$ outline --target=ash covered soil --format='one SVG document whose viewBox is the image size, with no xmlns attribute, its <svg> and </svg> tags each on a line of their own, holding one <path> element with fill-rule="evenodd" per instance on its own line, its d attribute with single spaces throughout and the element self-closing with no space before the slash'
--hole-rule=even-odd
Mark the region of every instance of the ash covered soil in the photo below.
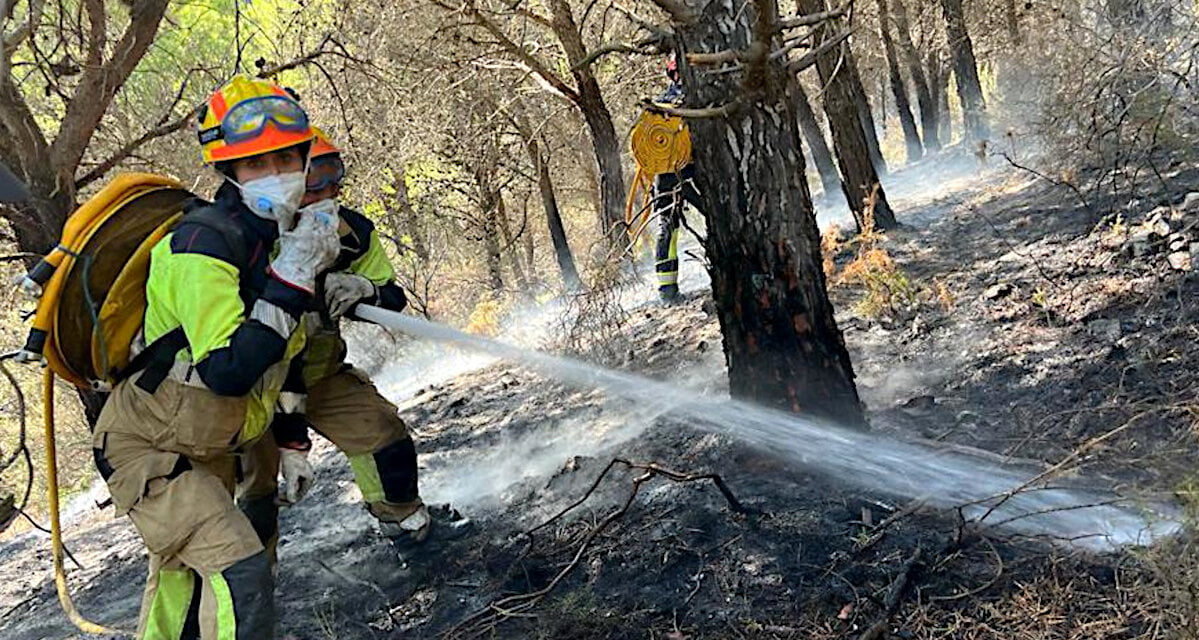
<svg viewBox="0 0 1199 640">
<path fill-rule="evenodd" d="M 465 373 L 411 393 L 411 371 L 398 364 L 377 374 L 382 388 L 397 398 L 422 450 L 422 487 L 429 502 L 452 502 L 474 521 L 461 539 L 435 543 L 405 562 L 372 528 L 343 459 L 325 443 L 318 445 L 318 484 L 302 504 L 282 514 L 278 598 L 281 634 L 316 639 L 463 637 L 512 638 L 1097 638 L 1196 637 L 1196 556 L 1188 533 L 1155 548 L 1097 554 L 1078 547 L 964 523 L 959 511 L 925 508 L 907 498 L 809 473 L 793 462 L 722 436 L 694 430 L 663 409 L 562 386 L 513 366 L 474 362 Z M 1099 482 L 1154 500 L 1187 489 L 1196 468 L 1195 414 L 1199 401 L 1197 278 L 1177 256 L 1199 240 L 1199 194 L 1199 168 L 1176 164 L 1164 173 L 1165 181 L 1112 221 L 1113 202 L 1080 203 L 1072 193 L 1006 169 L 910 172 L 892 191 L 904 227 L 880 243 L 922 294 L 879 315 L 860 312 L 861 288 L 840 285 L 832 292 L 875 430 L 958 450 L 985 449 L 979 460 L 1016 460 Z M 720 331 L 704 290 L 677 306 L 630 309 L 617 339 L 605 349 L 611 365 L 679 385 L 680 394 L 724 392 Z M 69 547 L 84 568 L 72 568 L 69 579 L 80 610 L 93 619 L 123 628 L 134 626 L 145 566 L 144 552 L 127 521 L 93 509 L 70 525 Z M 10 640 L 74 637 L 71 626 L 57 606 L 46 538 L 27 534 L 0 546 L 0 637 Z M 457 360 L 443 355 L 441 376 Z M 706 474 L 718 474 L 730 498 Z"/>
</svg>

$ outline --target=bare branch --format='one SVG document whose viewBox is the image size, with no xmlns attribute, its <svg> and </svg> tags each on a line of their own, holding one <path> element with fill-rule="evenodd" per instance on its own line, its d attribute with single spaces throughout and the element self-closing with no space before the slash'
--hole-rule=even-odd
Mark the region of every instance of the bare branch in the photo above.
<svg viewBox="0 0 1199 640">
<path fill-rule="evenodd" d="M 686 58 L 689 63 L 693 65 L 717 65 L 732 62 L 738 62 L 741 58 L 741 53 L 737 51 L 727 49 L 711 53 L 690 53 L 686 54 Z"/>
<path fill-rule="evenodd" d="M 778 21 L 778 25 L 780 29 L 787 29 L 814 25 L 835 18 L 845 15 L 848 5 L 844 5 L 839 8 L 812 14 L 792 17 L 783 19 Z"/>
<path fill-rule="evenodd" d="M 332 36 L 327 36 L 320 44 L 317 49 L 308 54 L 284 63 L 269 66 L 265 66 L 258 72 L 257 77 L 265 79 L 271 79 L 286 71 L 298 68 L 307 64 L 312 63 L 323 56 L 336 54 L 333 50 L 325 49 L 325 45 L 333 41 Z"/>
<path fill-rule="evenodd" d="M 673 116 L 692 119 L 717 118 L 729 116 L 739 110 L 743 105 L 738 99 L 717 107 L 693 108 L 670 107 L 646 102 L 642 104 L 643 108 Z"/>
<path fill-rule="evenodd" d="M 7 73 L 8 57 L 31 36 L 34 30 L 34 26 L 40 20 L 44 6 L 44 0 L 30 0 L 26 22 L 16 29 L 13 33 L 5 37 L 0 30 L 0 36 L 3 40 L 3 50 L 0 55 L 3 60 L 3 66 L 0 66 L 0 72 Z M 15 1 L 6 7 L 6 11 L 0 13 L 4 13 L 6 19 L 11 19 L 16 3 Z"/>
<path fill-rule="evenodd" d="M 51 155 L 56 167 L 77 167 L 99 124 L 114 97 L 153 42 L 169 0 L 135 0 L 130 10 L 130 23 L 115 47 L 111 57 L 105 64 L 85 70 L 75 95 L 68 105 L 58 134 L 51 146 Z"/>
<path fill-rule="evenodd" d="M 815 64 L 819 56 L 838 46 L 852 34 L 855 29 L 847 29 L 833 36 L 822 42 L 820 46 L 797 59 L 787 64 L 787 70 L 793 73 L 797 73 Z"/>
<path fill-rule="evenodd" d="M 106 159 L 98 164 L 85 174 L 76 180 L 75 185 L 78 190 L 101 178 L 118 164 L 132 155 L 138 148 L 151 141 L 172 134 L 186 127 L 193 115 L 190 111 L 171 122 L 165 123 L 147 131 L 139 137 L 128 142 Z"/>
<path fill-rule="evenodd" d="M 544 81 L 556 92 L 561 94 L 573 101 L 579 100 L 578 93 L 561 78 L 552 72 L 540 61 L 521 46 L 512 40 L 496 23 L 481 12 L 472 0 L 468 0 L 459 6 L 452 5 L 442 0 L 431 0 L 434 4 L 451 13 L 462 13 L 474 20 L 475 25 L 481 27 L 497 39 L 499 45 L 507 52 L 529 68 L 531 72 Z"/>
<path fill-rule="evenodd" d="M 102 0 L 85 0 L 84 4 L 89 20 L 89 28 L 86 63 L 88 67 L 99 67 L 103 62 L 104 45 L 106 40 L 107 17 Z"/>
<path fill-rule="evenodd" d="M 572 67 L 572 71 L 587 67 L 606 55 L 614 53 L 625 53 L 643 55 L 660 55 L 666 40 L 661 36 L 655 35 L 632 43 L 609 43 L 601 46 L 593 51 Z"/>
</svg>

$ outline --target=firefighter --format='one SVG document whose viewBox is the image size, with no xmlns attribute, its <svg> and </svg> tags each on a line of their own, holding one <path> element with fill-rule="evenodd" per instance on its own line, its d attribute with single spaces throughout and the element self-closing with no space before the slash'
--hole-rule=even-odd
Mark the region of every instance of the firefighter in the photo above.
<svg viewBox="0 0 1199 640">
<path fill-rule="evenodd" d="M 353 309 L 361 302 L 400 312 L 407 304 L 405 293 L 394 281 L 395 274 L 372 222 L 360 213 L 337 203 L 345 173 L 341 151 L 318 128 L 311 152 L 304 205 L 335 211 L 340 222 L 340 255 L 323 281 L 323 307 L 306 318 L 307 342 L 304 352 L 291 366 L 301 372 L 302 387 L 287 387 L 271 433 L 286 439 L 275 446 L 263 442 L 249 454 L 239 502 L 268 548 L 273 550 L 277 532 L 277 504 L 295 504 L 311 483 L 311 477 L 287 475 L 289 464 L 310 449 L 309 428 L 322 435 L 346 454 L 368 510 L 379 521 L 380 529 L 396 543 L 401 552 L 410 552 L 428 536 L 434 521 L 419 495 L 415 446 L 396 407 L 381 395 L 365 373 L 346 363 L 347 347 L 340 331 L 340 318 L 354 319 Z M 466 522 L 446 507 L 432 511 L 444 525 L 442 532 L 447 538 Z M 281 489 L 276 481 L 281 467 L 285 482 Z"/>
<path fill-rule="evenodd" d="M 679 268 L 678 239 L 685 201 L 701 211 L 700 196 L 694 185 L 695 166 L 689 163 L 676 173 L 662 173 L 655 176 L 652 191 L 652 214 L 658 218 L 658 231 L 655 247 L 655 270 L 657 278 L 659 298 L 663 303 L 670 304 L 680 300 L 678 281 Z M 666 65 L 666 74 L 670 82 L 668 89 L 652 103 L 650 109 L 654 104 L 670 107 L 680 106 L 685 98 L 676 58 L 672 56 Z"/>
<path fill-rule="evenodd" d="M 214 92 L 196 114 L 204 162 L 217 170 L 224 180 L 212 203 L 197 202 L 207 216 L 187 217 L 151 250 L 142 340 L 146 346 L 133 360 L 135 372 L 115 386 L 97 422 L 93 444 L 96 463 L 119 513 L 128 515 L 148 548 L 150 564 L 137 637 L 147 640 L 273 639 L 275 631 L 274 578 L 269 556 L 249 520 L 233 500 L 239 455 L 266 435 L 291 361 L 305 343 L 301 316 L 315 305 L 318 275 L 334 263 L 339 251 L 336 219 L 315 210 L 301 208 L 313 131 L 301 106 L 282 89 L 268 82 L 238 75 Z M 296 459 L 290 473 L 310 474 L 303 459 Z"/>
</svg>

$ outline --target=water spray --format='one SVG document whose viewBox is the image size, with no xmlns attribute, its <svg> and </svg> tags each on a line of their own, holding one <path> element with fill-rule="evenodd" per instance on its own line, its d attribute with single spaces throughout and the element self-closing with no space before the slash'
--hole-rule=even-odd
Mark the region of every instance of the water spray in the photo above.
<svg viewBox="0 0 1199 640">
<path fill-rule="evenodd" d="M 810 469 L 865 488 L 923 500 L 926 504 L 948 508 L 961 507 L 965 516 L 989 524 L 1105 552 L 1129 545 L 1145 545 L 1180 530 L 1177 507 L 1161 503 L 1131 504 L 1108 490 L 1086 487 L 1077 479 L 1068 486 L 1051 486 L 1033 470 L 1002 466 L 981 457 L 973 457 L 960 450 L 946 451 L 884 435 L 846 429 L 835 424 L 776 411 L 725 398 L 714 398 L 635 374 L 611 370 L 574 359 L 544 353 L 463 332 L 441 324 L 371 306 L 359 304 L 355 313 L 359 318 L 415 336 L 484 353 L 527 367 L 549 378 L 577 387 L 597 388 L 618 397 L 654 406 L 703 430 L 726 435 L 794 461 Z"/>
</svg>

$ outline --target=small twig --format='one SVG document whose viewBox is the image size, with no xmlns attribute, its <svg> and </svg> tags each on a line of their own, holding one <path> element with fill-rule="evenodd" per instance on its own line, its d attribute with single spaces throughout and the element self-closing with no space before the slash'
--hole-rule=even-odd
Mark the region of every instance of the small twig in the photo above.
<svg viewBox="0 0 1199 640">
<path fill-rule="evenodd" d="M 31 259 L 37 259 L 43 257 L 39 254 L 26 252 L 20 252 L 13 254 L 0 256 L 0 263 L 17 261 Z"/>
</svg>

